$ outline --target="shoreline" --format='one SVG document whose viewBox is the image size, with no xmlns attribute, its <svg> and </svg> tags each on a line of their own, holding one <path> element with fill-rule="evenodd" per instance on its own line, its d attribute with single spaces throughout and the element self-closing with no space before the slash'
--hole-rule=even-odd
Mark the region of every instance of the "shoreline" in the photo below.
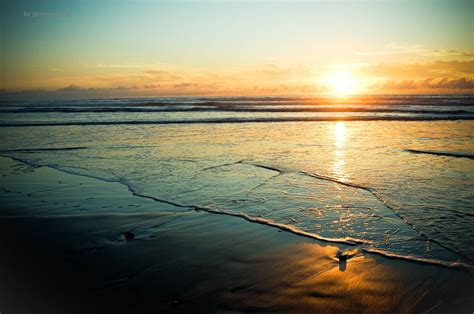
<svg viewBox="0 0 474 314">
<path fill-rule="evenodd" d="M 448 261 L 436 259 L 426 258 L 410 255 L 402 255 L 379 249 L 362 247 L 363 243 L 371 243 L 364 240 L 349 237 L 343 238 L 329 238 L 316 234 L 305 231 L 293 226 L 276 222 L 263 218 L 253 217 L 243 213 L 235 213 L 223 210 L 216 209 L 192 205 L 184 205 L 151 196 L 139 194 L 129 186 L 126 182 L 118 181 L 111 181 L 101 178 L 77 173 L 65 170 L 49 165 L 44 166 L 35 164 L 17 157 L 2 155 L 0 151 L 0 158 L 7 158 L 34 168 L 46 167 L 60 172 L 75 176 L 83 177 L 101 181 L 108 183 L 115 183 L 124 186 L 133 196 L 151 200 L 183 209 L 206 212 L 212 214 L 222 215 L 239 218 L 251 223 L 254 223 L 291 233 L 298 236 L 327 243 L 342 244 L 349 246 L 356 247 L 365 253 L 378 255 L 390 259 L 395 259 L 424 264 L 440 266 L 441 267 L 461 269 L 468 272 L 473 276 L 474 266 L 460 261 Z M 369 188 L 339 181 L 338 180 L 323 176 L 324 179 L 355 188 L 367 190 L 385 204 L 386 206 L 415 230 L 418 231 L 395 211 L 390 207 Z M 320 177 L 320 175 L 309 173 L 302 171 L 303 174 L 311 176 Z M 428 239 L 439 245 L 442 244 L 432 239 Z M 270 170 L 281 172 L 281 170 L 270 168 Z M 257 164 L 256 167 L 266 167 Z M 236 162 L 241 164 L 241 161 Z M 443 246 L 445 249 L 449 249 Z"/>
<path fill-rule="evenodd" d="M 197 310 L 220 312 L 276 311 L 281 312 L 333 311 L 380 312 L 398 311 L 403 312 L 470 310 L 474 304 L 472 286 L 474 279 L 464 271 L 408 261 L 398 260 L 354 250 L 353 246 L 316 240 L 226 215 L 211 215 L 206 212 L 180 208 L 134 195 L 124 185 L 72 174 L 48 167 L 34 167 L 1 157 L 2 181 L 1 199 L 6 205 L 0 218 L 2 250 L 10 252 L 9 258 L 14 259 L 25 255 L 46 262 L 48 269 L 57 264 L 61 266 L 56 275 L 45 272 L 45 276 L 72 278 L 81 282 L 77 287 L 60 290 L 75 299 L 77 291 L 87 291 L 89 312 L 150 312 L 160 310 L 174 312 Z M 36 264 L 26 262 L 26 265 L 2 265 L 4 270 L 14 277 Z M 38 293 L 33 291 L 10 290 L 4 280 L 0 288 L 13 300 L 16 295 Z M 28 306 L 19 300 L 9 301 L 1 298 L 0 309 L 13 309 L 17 306 Z M 50 310 L 59 297 L 38 299 L 40 307 Z M 61 310 L 80 310 L 66 301 Z M 124 238 L 127 232 L 133 232 L 134 238 L 128 241 Z M 345 254 L 349 257 L 342 264 L 337 255 Z M 41 258 L 31 252 L 40 253 Z"/>
</svg>

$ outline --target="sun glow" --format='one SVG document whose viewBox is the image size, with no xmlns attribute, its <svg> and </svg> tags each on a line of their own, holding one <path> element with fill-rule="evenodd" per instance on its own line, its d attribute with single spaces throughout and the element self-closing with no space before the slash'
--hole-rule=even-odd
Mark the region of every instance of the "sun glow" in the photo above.
<svg viewBox="0 0 474 314">
<path fill-rule="evenodd" d="M 340 70 L 331 74 L 325 79 L 325 83 L 328 87 L 331 94 L 335 96 L 342 97 L 357 93 L 359 89 L 359 83 L 357 79 L 349 72 Z"/>
</svg>

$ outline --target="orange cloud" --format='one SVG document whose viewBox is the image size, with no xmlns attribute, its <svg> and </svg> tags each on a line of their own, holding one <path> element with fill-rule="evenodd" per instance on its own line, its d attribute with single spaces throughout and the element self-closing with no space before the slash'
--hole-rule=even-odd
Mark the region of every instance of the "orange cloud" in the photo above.
<svg viewBox="0 0 474 314">
<path fill-rule="evenodd" d="M 459 61 L 436 61 L 423 63 L 401 64 L 376 64 L 359 69 L 359 73 L 366 76 L 371 77 L 388 78 L 400 80 L 433 77 L 443 77 L 447 76 L 457 78 L 464 76 L 467 74 L 474 74 L 474 61 Z"/>
<path fill-rule="evenodd" d="M 120 72 L 98 72 L 94 74 L 80 74 L 74 75 L 70 72 L 55 72 L 53 77 L 39 78 L 31 82 L 27 86 L 40 87 L 24 92 L 17 91 L 16 95 L 5 87 L 0 97 L 13 94 L 17 96 L 38 94 L 46 97 L 69 97 L 73 98 L 177 95 L 299 95 L 324 94 L 330 92 L 324 81 L 329 71 L 336 69 L 347 69 L 362 83 L 367 93 L 402 93 L 406 92 L 417 93 L 470 92 L 474 91 L 474 61 L 448 60 L 400 64 L 392 63 L 372 64 L 368 63 L 336 64 L 316 67 L 300 66 L 283 66 L 273 63 L 269 63 L 254 67 L 212 71 L 207 69 L 183 68 L 168 66 L 149 68 L 138 67 L 132 71 L 127 67 L 112 66 Z"/>
<path fill-rule="evenodd" d="M 154 80 L 163 81 L 175 81 L 180 79 L 181 77 L 178 75 L 174 73 L 168 72 L 170 71 L 158 70 L 146 70 L 148 71 L 144 71 L 144 73 L 148 74 L 150 78 L 153 78 Z"/>
<path fill-rule="evenodd" d="M 461 90 L 470 91 L 470 92 L 474 91 L 474 79 L 468 78 L 462 77 L 464 78 L 455 79 L 445 78 L 439 79 L 433 78 L 429 78 L 421 80 L 390 80 L 373 85 L 372 88 L 376 90 L 404 91 L 423 90 L 429 89 L 434 90 L 448 90 L 453 91 Z"/>
</svg>

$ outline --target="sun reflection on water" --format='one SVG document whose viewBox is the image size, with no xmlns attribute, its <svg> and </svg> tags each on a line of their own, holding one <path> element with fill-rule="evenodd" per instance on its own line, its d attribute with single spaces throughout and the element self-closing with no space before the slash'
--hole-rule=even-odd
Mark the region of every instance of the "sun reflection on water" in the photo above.
<svg viewBox="0 0 474 314">
<path fill-rule="evenodd" d="M 340 121 L 335 123 L 335 143 L 338 148 L 342 147 L 344 145 L 345 139 L 345 126 L 344 122 Z"/>
<path fill-rule="evenodd" d="M 345 123 L 341 121 L 336 122 L 334 131 L 335 149 L 334 154 L 335 154 L 333 166 L 333 172 L 338 178 L 343 180 L 347 179 L 344 169 L 345 163 L 345 153 L 344 148 L 346 136 L 345 133 Z"/>
</svg>

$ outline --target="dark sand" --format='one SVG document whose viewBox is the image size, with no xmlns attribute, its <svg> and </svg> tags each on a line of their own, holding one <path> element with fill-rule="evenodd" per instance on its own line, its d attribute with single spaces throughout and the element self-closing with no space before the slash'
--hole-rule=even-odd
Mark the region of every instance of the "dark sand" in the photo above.
<svg viewBox="0 0 474 314">
<path fill-rule="evenodd" d="M 318 241 L 238 218 L 179 208 L 132 195 L 124 185 L 68 174 L 45 167 L 35 169 L 7 158 L 0 158 L 0 251 L 0 313 L 119 313 L 208 312 L 359 312 L 472 313 L 474 306 L 474 277 L 470 271 L 404 261 L 361 252 L 355 247 Z M 338 260 L 338 251 L 354 255 L 345 262 Z M 133 232 L 133 239 L 125 240 L 126 232 Z"/>
</svg>

